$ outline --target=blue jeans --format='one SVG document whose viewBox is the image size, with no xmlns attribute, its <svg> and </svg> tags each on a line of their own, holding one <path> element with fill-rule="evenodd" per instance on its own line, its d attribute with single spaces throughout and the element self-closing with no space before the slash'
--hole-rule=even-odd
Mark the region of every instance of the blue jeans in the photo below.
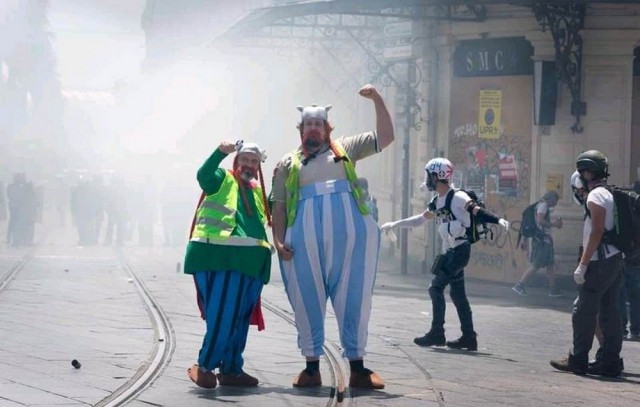
<svg viewBox="0 0 640 407">
<path fill-rule="evenodd" d="M 429 287 L 429 293 L 432 303 L 433 318 L 430 332 L 436 335 L 444 334 L 444 329 L 446 305 L 444 294 L 444 289 L 450 284 L 450 296 L 456 308 L 461 325 L 461 330 L 464 336 L 475 336 L 472 318 L 472 312 L 466 294 L 464 282 L 464 268 L 468 263 L 470 255 L 470 243 L 466 242 L 456 247 L 445 251 L 442 267 L 436 273 Z"/>
<path fill-rule="evenodd" d="M 636 265 L 634 266 L 626 266 L 624 273 L 624 281 L 621 287 L 620 300 L 620 308 L 623 331 L 627 331 L 627 324 L 629 324 L 628 331 L 633 334 L 640 334 L 640 265 Z M 629 302 L 629 310 L 627 314 L 626 302 Z"/>
</svg>

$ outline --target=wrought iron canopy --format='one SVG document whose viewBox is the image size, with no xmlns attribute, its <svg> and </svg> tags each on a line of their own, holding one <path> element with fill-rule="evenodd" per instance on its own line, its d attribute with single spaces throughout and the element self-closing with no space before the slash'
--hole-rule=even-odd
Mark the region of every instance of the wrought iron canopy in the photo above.
<svg viewBox="0 0 640 407">
<path fill-rule="evenodd" d="M 379 29 L 382 20 L 391 19 L 405 19 L 414 20 L 437 19 L 456 21 L 484 21 L 486 17 L 486 9 L 476 1 L 428 0 L 332 0 L 328 1 L 311 1 L 288 4 L 257 9 L 249 13 L 215 41 L 225 40 L 246 45 L 255 45 L 279 46 L 276 42 L 261 43 L 257 38 L 303 39 L 307 40 L 312 39 L 322 41 L 323 34 L 346 26 L 350 29 Z M 313 26 L 321 35 L 310 35 L 309 30 L 303 30 Z M 253 44 L 246 44 L 249 37 L 253 40 Z"/>
</svg>

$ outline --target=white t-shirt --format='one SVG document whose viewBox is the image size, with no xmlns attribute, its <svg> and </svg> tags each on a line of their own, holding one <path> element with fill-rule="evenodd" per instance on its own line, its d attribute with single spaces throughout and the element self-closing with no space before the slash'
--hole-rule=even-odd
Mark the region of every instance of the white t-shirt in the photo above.
<svg viewBox="0 0 640 407">
<path fill-rule="evenodd" d="M 452 220 L 448 217 L 439 216 L 436 220 L 438 227 L 438 231 L 443 241 L 443 253 L 448 249 L 456 247 L 466 241 L 463 239 L 457 239 L 465 236 L 466 232 L 466 228 L 470 226 L 471 222 L 470 215 L 465 208 L 466 203 L 472 199 L 463 191 L 457 191 L 452 198 L 451 205 L 451 211 L 457 220 Z M 447 195 L 451 188 L 443 195 L 437 197 L 436 204 L 436 210 L 442 209 L 445 205 Z"/>
<path fill-rule="evenodd" d="M 536 206 L 536 223 L 537 227 L 545 233 L 547 234 L 551 231 L 549 226 L 541 226 L 537 219 L 537 214 L 542 214 L 545 219 L 549 210 L 548 204 L 544 201 L 540 201 Z"/>
<path fill-rule="evenodd" d="M 587 205 L 591 202 L 605 209 L 605 230 L 611 230 L 614 226 L 614 206 L 613 195 L 606 188 L 598 187 L 589 192 L 587 199 Z M 591 217 L 587 216 L 584 222 L 583 235 L 583 247 L 586 247 L 592 228 L 592 221 Z M 621 251 L 612 245 L 606 245 L 605 257 L 608 258 L 620 252 Z M 593 261 L 598 259 L 598 253 L 596 251 L 590 260 Z"/>
</svg>

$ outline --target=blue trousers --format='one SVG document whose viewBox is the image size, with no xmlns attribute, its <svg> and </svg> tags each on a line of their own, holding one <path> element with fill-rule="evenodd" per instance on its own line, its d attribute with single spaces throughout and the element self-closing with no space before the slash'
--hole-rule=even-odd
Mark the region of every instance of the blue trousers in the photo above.
<svg viewBox="0 0 640 407">
<path fill-rule="evenodd" d="M 209 370 L 220 369 L 220 373 L 237 375 L 241 373 L 244 362 L 242 355 L 246 344 L 251 314 L 263 288 L 262 280 L 248 276 L 237 271 L 209 271 L 197 272 L 194 276 L 197 288 L 203 307 L 206 324 L 206 331 L 198 360 L 199 367 Z"/>
<path fill-rule="evenodd" d="M 280 261 L 281 271 L 287 295 L 295 314 L 296 325 L 298 332 L 298 344 L 304 357 L 317 357 L 324 353 L 326 303 L 331 300 L 338 326 L 344 357 L 352 360 L 364 357 L 368 336 L 368 326 L 372 305 L 372 297 L 378 258 L 380 232 L 371 215 L 364 216 L 359 212 L 345 179 L 307 185 L 301 188 L 301 198 L 297 205 L 296 219 L 291 227 L 287 228 L 285 242 L 295 251 L 291 261 Z"/>
</svg>

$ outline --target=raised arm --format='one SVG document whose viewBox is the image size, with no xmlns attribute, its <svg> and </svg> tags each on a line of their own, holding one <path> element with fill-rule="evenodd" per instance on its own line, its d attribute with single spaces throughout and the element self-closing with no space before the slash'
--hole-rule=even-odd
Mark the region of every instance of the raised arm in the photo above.
<svg viewBox="0 0 640 407">
<path fill-rule="evenodd" d="M 397 221 L 387 222 L 380 227 L 383 232 L 395 228 L 412 228 L 422 226 L 428 219 L 432 219 L 436 214 L 427 210 L 422 213 L 403 219 Z"/>
<path fill-rule="evenodd" d="M 378 148 L 381 150 L 385 148 L 394 141 L 394 132 L 392 120 L 382 97 L 374 86 L 367 84 L 359 90 L 359 94 L 364 97 L 372 100 L 374 104 L 376 115 L 376 130 L 378 138 Z"/>
<path fill-rule="evenodd" d="M 215 193 L 220 187 L 225 175 L 224 169 L 220 169 L 219 167 L 221 163 L 227 156 L 235 151 L 235 143 L 230 141 L 224 140 L 219 146 L 211 155 L 200 168 L 197 173 L 197 179 L 200 186 L 207 195 Z"/>
</svg>

